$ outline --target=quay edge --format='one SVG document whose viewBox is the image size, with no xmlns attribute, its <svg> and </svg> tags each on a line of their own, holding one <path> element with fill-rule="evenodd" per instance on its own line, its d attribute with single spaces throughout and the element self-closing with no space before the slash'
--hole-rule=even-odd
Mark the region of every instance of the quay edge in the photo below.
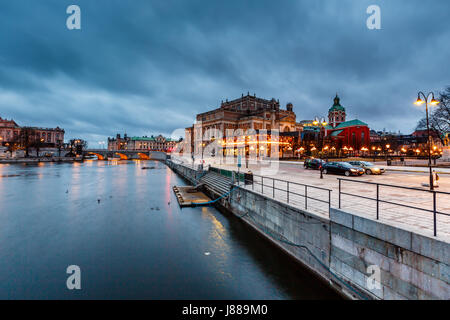
<svg viewBox="0 0 450 320">
<path fill-rule="evenodd" d="M 450 299 L 449 270 L 450 260 L 449 243 L 388 225 L 343 211 L 332 208 L 328 218 L 306 211 L 244 188 L 238 188 L 227 198 L 221 199 L 215 204 L 238 217 L 298 262 L 310 270 L 344 297 L 359 300 L 376 299 L 395 300 Z M 194 185 L 199 181 L 204 173 L 167 160 L 166 164 L 175 172 Z M 371 274 L 368 270 L 372 265 L 380 270 L 380 283 L 369 289 L 368 281 Z M 212 198 L 218 198 L 205 183 L 205 191 Z"/>
</svg>

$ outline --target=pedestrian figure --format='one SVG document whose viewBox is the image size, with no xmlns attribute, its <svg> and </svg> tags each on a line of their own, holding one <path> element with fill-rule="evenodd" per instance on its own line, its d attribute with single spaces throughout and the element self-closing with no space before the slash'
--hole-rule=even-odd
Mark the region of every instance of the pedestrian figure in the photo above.
<svg viewBox="0 0 450 320">
<path fill-rule="evenodd" d="M 435 170 L 434 169 L 432 174 L 433 180 L 433 187 L 437 188 L 438 186 L 439 188 L 438 183 L 439 177 Z"/>
</svg>

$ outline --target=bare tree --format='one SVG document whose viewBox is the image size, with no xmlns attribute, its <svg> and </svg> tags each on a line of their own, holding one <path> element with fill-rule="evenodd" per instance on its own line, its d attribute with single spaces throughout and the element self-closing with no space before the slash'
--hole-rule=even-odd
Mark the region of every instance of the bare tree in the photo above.
<svg viewBox="0 0 450 320">
<path fill-rule="evenodd" d="M 29 157 L 29 153 L 31 148 L 36 146 L 36 139 L 39 139 L 38 133 L 32 128 L 28 127 L 23 127 L 21 130 L 19 135 L 17 141 L 21 147 L 25 150 L 25 157 Z"/>
<path fill-rule="evenodd" d="M 88 145 L 87 141 L 86 141 L 82 139 L 73 139 L 69 141 L 70 149 L 71 150 L 70 153 L 81 154 L 83 153 L 83 150 L 86 150 Z"/>
<path fill-rule="evenodd" d="M 431 107 L 429 117 L 429 121 L 430 129 L 436 133 L 443 144 L 446 132 L 447 133 L 450 132 L 450 86 L 447 86 L 443 92 L 440 92 L 438 100 L 440 101 L 439 105 L 435 107 Z M 426 128 L 426 118 L 422 118 L 419 122 L 416 129 L 421 129 Z"/>
</svg>

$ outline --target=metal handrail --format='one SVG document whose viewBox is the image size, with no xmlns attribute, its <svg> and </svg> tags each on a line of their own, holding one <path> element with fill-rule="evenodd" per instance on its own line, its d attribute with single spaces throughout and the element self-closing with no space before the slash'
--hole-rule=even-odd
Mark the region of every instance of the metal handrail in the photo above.
<svg viewBox="0 0 450 320">
<path fill-rule="evenodd" d="M 439 194 L 450 195 L 450 192 L 446 192 L 433 190 L 426 190 L 419 188 L 391 185 L 387 184 L 355 180 L 342 178 L 338 178 L 339 184 L 339 193 L 338 206 L 341 210 L 341 195 L 346 195 L 364 199 L 376 201 L 376 220 L 379 220 L 380 209 L 379 206 L 380 203 L 385 203 L 402 207 L 433 213 L 433 226 L 434 236 L 437 236 L 437 214 L 448 216 L 450 216 L 450 214 L 448 213 L 441 212 L 437 210 L 437 199 L 436 195 Z M 403 204 L 386 200 L 380 199 L 380 187 L 385 187 L 418 191 L 423 192 L 427 192 L 433 194 L 433 209 L 420 208 L 405 204 Z M 359 195 L 348 193 L 342 191 L 342 181 L 372 185 L 376 185 L 376 198 Z"/>
<path fill-rule="evenodd" d="M 367 184 L 384 186 L 389 187 L 399 188 L 404 189 L 415 190 L 424 192 L 428 192 L 433 193 L 433 192 L 437 193 L 450 195 L 450 192 L 439 191 L 435 190 L 427 190 L 425 189 L 412 187 L 402 186 L 393 185 L 380 183 L 365 181 L 356 180 L 343 178 L 337 178 L 338 180 L 347 181 L 358 183 Z"/>
<path fill-rule="evenodd" d="M 286 192 L 286 199 L 288 204 L 292 201 L 291 196 L 294 195 L 299 196 L 304 198 L 305 202 L 305 210 L 309 209 L 308 208 L 308 199 L 317 201 L 328 204 L 328 213 L 330 217 L 331 205 L 331 194 L 332 190 L 326 188 L 300 183 L 274 178 L 252 174 L 253 180 L 246 180 L 244 175 L 244 182 L 252 182 L 252 190 L 254 190 L 254 185 L 261 185 L 261 192 L 264 196 L 264 187 L 269 188 L 272 192 L 273 199 L 275 196 L 275 190 Z M 321 199 L 308 195 L 308 189 L 316 189 L 322 191 L 326 191 L 328 194 L 328 200 Z M 306 188 L 303 194 L 292 191 L 291 186 L 293 185 L 300 186 Z M 276 182 L 286 183 L 286 188 L 281 188 L 276 186 L 275 183 Z M 272 181 L 272 184 L 267 184 L 263 182 L 266 180 Z M 255 177 L 261 178 L 261 182 L 255 181 Z M 238 177 L 238 186 L 240 181 L 240 177 Z M 240 175 L 243 175 L 241 172 Z"/>
</svg>

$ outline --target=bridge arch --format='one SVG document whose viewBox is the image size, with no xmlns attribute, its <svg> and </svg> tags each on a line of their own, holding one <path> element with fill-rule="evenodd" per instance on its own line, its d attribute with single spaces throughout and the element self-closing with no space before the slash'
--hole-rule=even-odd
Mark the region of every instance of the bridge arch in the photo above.
<svg viewBox="0 0 450 320">
<path fill-rule="evenodd" d="M 114 154 L 119 155 L 120 159 L 123 160 L 128 160 L 127 154 L 126 156 L 125 154 L 116 152 L 116 153 Z"/>
<path fill-rule="evenodd" d="M 104 156 L 101 154 L 93 152 L 91 152 L 87 153 L 93 155 L 97 156 L 98 160 L 104 160 Z"/>
<path fill-rule="evenodd" d="M 138 153 L 139 159 L 142 160 L 148 160 L 150 159 L 149 155 L 148 155 L 144 153 Z"/>
</svg>

